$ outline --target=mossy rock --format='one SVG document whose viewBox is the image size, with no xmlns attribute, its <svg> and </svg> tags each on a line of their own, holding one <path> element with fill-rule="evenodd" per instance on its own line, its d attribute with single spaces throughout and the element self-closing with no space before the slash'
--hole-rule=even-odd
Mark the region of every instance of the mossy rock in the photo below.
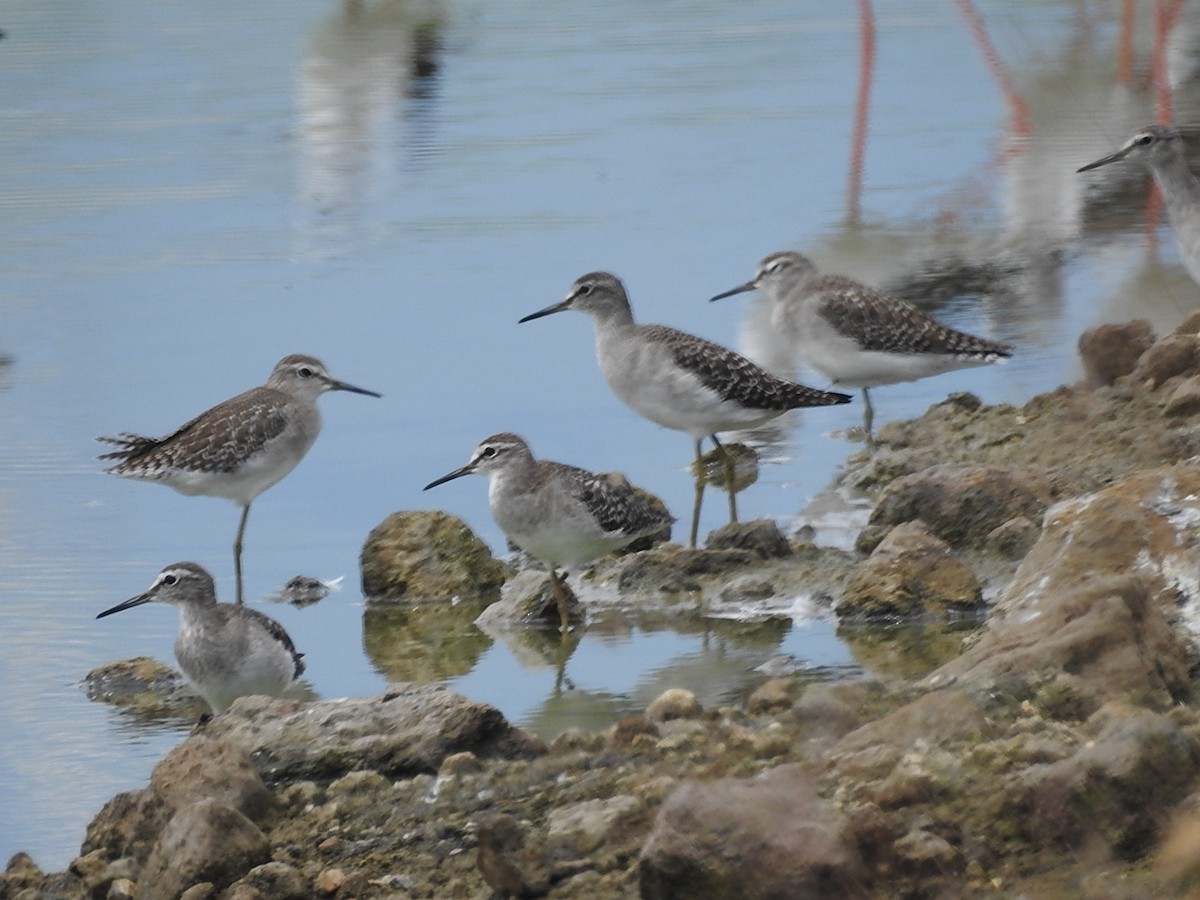
<svg viewBox="0 0 1200 900">
<path fill-rule="evenodd" d="M 373 529 L 366 539 L 361 555 L 362 591 L 370 599 L 447 599 L 458 596 L 479 596 L 498 590 L 505 580 L 504 566 L 493 557 L 489 548 L 462 520 L 441 511 L 403 511 L 394 513 Z"/>
</svg>

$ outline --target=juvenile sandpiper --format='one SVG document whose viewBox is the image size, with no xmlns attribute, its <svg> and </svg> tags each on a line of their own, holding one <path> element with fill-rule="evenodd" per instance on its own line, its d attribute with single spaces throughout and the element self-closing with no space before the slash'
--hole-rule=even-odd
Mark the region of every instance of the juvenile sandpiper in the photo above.
<svg viewBox="0 0 1200 900">
<path fill-rule="evenodd" d="M 427 484 L 425 490 L 475 472 L 489 478 L 489 503 L 492 516 L 510 540 L 548 568 L 563 632 L 569 630 L 568 602 L 559 566 L 571 571 L 646 536 L 668 529 L 675 520 L 665 508 L 616 474 L 599 474 L 561 463 L 535 459 L 527 443 L 517 434 L 501 433 L 488 437 L 478 445 L 467 464 Z"/>
<path fill-rule="evenodd" d="M 701 442 L 707 435 L 719 449 L 718 432 L 754 428 L 792 409 L 850 402 L 850 395 L 816 390 L 774 376 L 738 353 L 709 341 L 663 325 L 635 323 L 624 286 L 618 278 L 606 272 L 593 272 L 580 277 L 563 300 L 520 319 L 525 322 L 565 310 L 588 312 L 594 323 L 598 363 L 611 389 L 624 402 L 646 418 L 662 426 L 688 433 L 694 440 L 696 472 L 703 472 Z M 689 544 L 696 546 L 705 479 L 697 476 Z M 727 456 L 730 520 L 737 521 L 733 461 Z"/>
<path fill-rule="evenodd" d="M 802 362 L 829 378 L 835 386 L 861 388 L 864 402 L 863 425 L 868 446 L 873 446 L 873 410 L 868 389 L 878 386 L 915 380 L 948 371 L 995 362 L 1010 356 L 1013 347 L 948 328 L 902 300 L 839 275 L 822 275 L 807 257 L 795 251 L 782 251 L 765 256 L 752 280 L 712 297 L 713 301 L 757 289 L 770 301 L 772 325 L 790 341 Z"/>
<path fill-rule="evenodd" d="M 316 397 L 327 391 L 347 391 L 379 398 L 378 393 L 333 379 L 319 359 L 300 354 L 285 356 L 275 366 L 267 382 L 214 406 L 164 437 L 154 438 L 128 433 L 96 439 L 121 448 L 98 459 L 120 461 L 105 471 L 122 477 L 162 483 L 186 495 L 203 495 L 229 499 L 243 507 L 234 545 L 238 604 L 244 602 L 241 555 L 245 525 L 253 499 L 290 473 L 313 445 L 322 425 Z"/>
<path fill-rule="evenodd" d="M 1116 152 L 1081 167 L 1077 170 L 1080 174 L 1123 159 L 1139 163 L 1149 169 L 1156 181 L 1164 200 L 1180 251 L 1182 260 L 1193 280 L 1200 283 L 1200 182 L 1190 169 L 1185 158 L 1183 138 L 1175 128 L 1163 125 L 1150 125 L 1136 131 Z"/>
<path fill-rule="evenodd" d="M 258 694 L 278 697 L 303 674 L 305 665 L 288 634 L 278 622 L 249 607 L 217 602 L 213 580 L 206 570 L 194 562 L 180 562 L 164 567 L 147 591 L 98 614 L 97 619 L 154 601 L 176 605 L 180 611 L 180 625 L 174 648 L 176 659 L 185 678 L 208 703 L 215 715 L 225 711 L 238 697 Z"/>
</svg>

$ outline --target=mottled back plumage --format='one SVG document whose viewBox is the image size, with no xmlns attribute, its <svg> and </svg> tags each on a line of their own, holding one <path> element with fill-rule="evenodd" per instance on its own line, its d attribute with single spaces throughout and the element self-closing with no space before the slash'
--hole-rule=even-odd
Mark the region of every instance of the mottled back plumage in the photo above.
<svg viewBox="0 0 1200 900">
<path fill-rule="evenodd" d="M 489 479 L 489 504 L 493 517 L 511 542 L 548 566 L 562 629 L 569 628 L 569 602 L 556 568 L 577 568 L 644 537 L 668 530 L 674 519 L 658 499 L 633 486 L 619 473 L 597 474 L 575 466 L 535 459 L 523 437 L 506 431 L 481 440 L 467 464 L 425 485 L 425 490 L 475 472 Z"/>
<path fill-rule="evenodd" d="M 288 423 L 285 411 L 292 397 L 266 385 L 249 390 L 202 413 L 168 435 L 157 438 L 122 432 L 116 437 L 100 437 L 99 441 L 117 446 L 119 450 L 99 455 L 99 460 L 119 460 L 118 464 L 106 469 L 107 473 L 150 480 L 162 479 L 172 470 L 220 473 L 232 472 L 249 457 L 259 452 L 272 440 L 282 434 Z"/>
<path fill-rule="evenodd" d="M 809 388 L 775 376 L 742 355 L 710 341 L 663 325 L 640 325 L 635 322 L 624 284 L 611 273 L 596 271 L 578 278 L 564 300 L 521 318 L 521 323 L 569 309 L 588 313 L 594 325 L 598 363 L 612 392 L 641 416 L 664 427 L 685 432 L 693 438 L 696 464 L 693 472 L 702 473 L 701 440 L 708 438 L 719 447 L 717 433 L 756 428 L 792 409 L 847 403 L 851 396 Z M 696 546 L 704 485 L 703 476 L 698 473 L 689 545 Z M 730 522 L 737 522 L 732 460 L 726 459 Z"/>
<path fill-rule="evenodd" d="M 154 438 L 122 431 L 117 437 L 101 437 L 96 440 L 119 448 L 98 458 L 118 462 L 105 471 L 124 478 L 162 483 L 186 495 L 214 496 L 231 500 L 243 508 L 234 544 L 238 603 L 243 597 L 241 558 L 242 540 L 250 507 L 255 498 L 290 473 L 308 452 L 321 430 L 321 418 L 316 398 L 327 391 L 345 391 L 379 397 L 377 393 L 333 379 L 319 359 L 296 353 L 280 359 L 265 383 L 212 407 L 165 436 Z"/>
<path fill-rule="evenodd" d="M 783 412 L 791 409 L 842 404 L 850 401 L 846 395 L 812 388 L 777 377 L 742 355 L 720 345 L 664 325 L 643 325 L 639 330 L 649 340 L 659 342 L 669 347 L 678 365 L 696 375 L 704 385 L 728 400 L 749 408 Z"/>
<path fill-rule="evenodd" d="M 1011 357 L 1011 346 L 946 327 L 909 304 L 846 277 L 835 275 L 823 275 L 808 284 L 807 293 L 816 297 L 819 313 L 841 334 L 855 341 L 862 350 L 890 353 L 943 354 L 965 357 L 978 357 L 985 361 Z"/>
</svg>

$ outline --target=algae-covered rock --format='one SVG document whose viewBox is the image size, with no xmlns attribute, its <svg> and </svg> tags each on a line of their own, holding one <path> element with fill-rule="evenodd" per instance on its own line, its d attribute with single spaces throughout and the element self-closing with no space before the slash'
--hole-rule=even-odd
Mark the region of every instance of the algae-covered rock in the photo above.
<svg viewBox="0 0 1200 900">
<path fill-rule="evenodd" d="M 887 618 L 974 612 L 982 606 L 982 587 L 970 567 L 953 553 L 946 543 L 930 534 L 922 522 L 908 522 L 893 529 L 867 560 L 853 572 L 835 609 L 841 618 Z"/>
<path fill-rule="evenodd" d="M 487 545 L 474 534 L 463 521 L 442 511 L 404 511 L 394 513 L 370 531 L 361 554 L 362 589 L 365 596 L 374 599 L 416 598 L 443 599 L 468 595 L 475 596 L 498 590 L 505 577 L 503 565 L 493 557 Z"/>
</svg>

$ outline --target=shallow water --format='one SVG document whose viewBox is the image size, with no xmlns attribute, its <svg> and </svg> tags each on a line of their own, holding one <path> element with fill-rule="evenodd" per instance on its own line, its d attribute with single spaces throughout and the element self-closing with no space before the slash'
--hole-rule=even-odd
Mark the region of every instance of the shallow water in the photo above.
<svg viewBox="0 0 1200 900">
<path fill-rule="evenodd" d="M 1115 28 L 1106 4 L 981 2 L 989 37 L 1028 109 L 1028 134 L 1014 133 L 1014 118 L 956 6 L 927 0 L 881 10 L 859 212 L 849 181 L 860 28 L 850 3 L 586 3 L 382 2 L 353 7 L 264 0 L 230 14 L 226 4 L 0 2 L 0 519 L 0 858 L 26 848 L 44 868 L 62 868 L 77 851 L 87 821 L 112 793 L 143 784 L 153 763 L 183 735 L 179 724 L 148 725 L 86 700 L 77 683 L 95 665 L 143 653 L 170 660 L 176 614 L 153 606 L 96 623 L 94 613 L 144 589 L 163 564 L 193 558 L 215 572 L 222 596 L 232 596 L 233 506 L 100 475 L 93 437 L 121 430 L 164 433 L 195 413 L 260 381 L 286 352 L 318 354 L 337 377 L 384 393 L 383 400 L 337 394 L 322 399 L 327 427 L 306 461 L 254 505 L 246 538 L 247 592 L 261 598 L 297 573 L 344 580 L 342 590 L 310 609 L 268 605 L 306 653 L 312 687 L 321 697 L 373 694 L 391 677 L 438 677 L 544 735 L 572 725 L 597 728 L 671 685 L 691 686 L 708 705 L 739 697 L 767 658 L 794 655 L 814 677 L 848 677 L 879 662 L 822 619 L 777 617 L 766 623 L 702 622 L 693 633 L 596 625 L 562 668 L 463 627 L 453 652 L 418 635 L 399 664 L 388 627 L 370 624 L 357 585 L 357 555 L 368 530 L 395 509 L 441 507 L 463 517 L 499 551 L 504 542 L 487 513 L 483 479 L 465 479 L 425 495 L 420 486 L 465 461 L 479 438 L 502 429 L 524 433 L 537 454 L 600 470 L 620 469 L 679 511 L 690 508 L 689 439 L 642 422 L 609 394 L 594 363 L 590 324 L 579 315 L 516 325 L 517 318 L 559 299 L 579 273 L 605 267 L 625 278 L 637 313 L 761 355 L 770 353 L 756 300 L 705 301 L 748 277 L 766 252 L 796 246 L 830 270 L 897 287 L 948 323 L 1017 345 L 1013 362 L 876 391 L 877 422 L 914 415 L 955 389 L 1014 404 L 1080 374 L 1073 346 L 1085 326 L 1139 316 L 1167 329 L 1197 305 L 1167 228 L 1144 233 L 1143 182 L 1124 169 L 1074 175 L 1154 114 L 1147 91 L 1116 85 Z M 822 493 L 856 446 L 843 436 L 862 416 L 855 405 L 795 415 L 774 431 L 762 480 L 743 496 L 743 515 L 815 524 L 819 542 L 847 545 L 865 502 Z M 1180 80 L 1195 59 L 1190 6 L 1173 34 L 1170 63 Z M 1174 97 L 1180 122 L 1195 108 L 1193 81 L 1181 80 Z M 705 529 L 723 523 L 719 498 L 706 507 Z"/>
</svg>

